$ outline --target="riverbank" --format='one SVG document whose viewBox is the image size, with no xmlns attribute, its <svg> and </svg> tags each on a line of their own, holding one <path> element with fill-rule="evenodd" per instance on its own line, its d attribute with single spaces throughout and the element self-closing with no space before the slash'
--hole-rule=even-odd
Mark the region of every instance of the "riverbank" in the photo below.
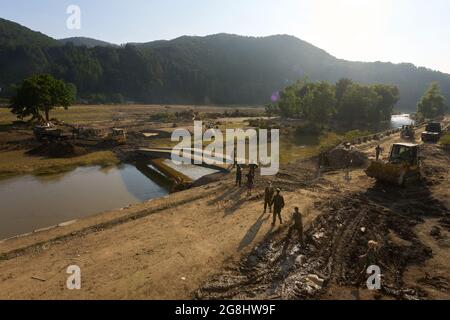
<svg viewBox="0 0 450 320">
<path fill-rule="evenodd" d="M 0 152 L 0 179 L 8 178 L 20 175 L 28 174 L 40 176 L 68 172 L 73 170 L 81 166 L 98 166 L 105 167 L 117 165 L 121 162 L 116 155 L 110 151 L 99 151 L 80 156 L 67 158 L 52 158 L 28 155 L 26 150 L 16 150 L 14 151 Z"/>
</svg>

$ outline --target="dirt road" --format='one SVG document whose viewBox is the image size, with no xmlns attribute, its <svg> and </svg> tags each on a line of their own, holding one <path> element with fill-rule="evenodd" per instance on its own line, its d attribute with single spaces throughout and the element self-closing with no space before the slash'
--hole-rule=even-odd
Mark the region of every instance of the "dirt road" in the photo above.
<svg viewBox="0 0 450 320">
<path fill-rule="evenodd" d="M 448 240 L 449 176 L 450 156 L 434 145 L 427 148 L 427 187 L 408 190 L 388 189 L 378 186 L 359 169 L 353 171 L 351 183 L 345 180 L 342 171 L 329 172 L 317 180 L 314 161 L 305 161 L 283 167 L 274 180 L 275 184 L 282 187 L 287 205 L 283 215 L 286 221 L 296 205 L 303 213 L 309 241 L 305 248 L 300 248 L 287 223 L 271 229 L 271 214 L 263 214 L 262 194 L 266 181 L 258 177 L 253 197 L 247 197 L 243 189 L 235 188 L 232 175 L 209 185 L 189 190 L 128 208 L 95 216 L 55 229 L 0 243 L 0 299 L 187 299 L 197 296 L 203 298 L 223 297 L 232 298 L 352 298 L 353 283 L 358 276 L 357 256 L 363 253 L 368 239 L 376 238 L 381 244 L 381 264 L 387 268 L 383 272 L 386 283 L 384 297 L 448 297 Z M 66 268 L 75 264 L 81 268 L 82 290 L 68 290 Z M 314 273 L 327 281 L 321 289 L 298 285 L 306 281 L 304 276 Z M 383 142 L 386 146 L 399 137 L 390 137 Z M 361 292 L 362 297 L 373 298 L 372 293 Z M 371 152 L 373 147 L 368 145 L 363 148 Z M 430 236 L 430 229 L 434 230 L 435 236 Z"/>
</svg>

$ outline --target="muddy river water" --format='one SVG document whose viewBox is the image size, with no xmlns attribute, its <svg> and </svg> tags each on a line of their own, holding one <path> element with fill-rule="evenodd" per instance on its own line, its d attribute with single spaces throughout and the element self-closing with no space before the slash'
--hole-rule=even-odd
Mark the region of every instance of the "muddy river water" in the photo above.
<svg viewBox="0 0 450 320">
<path fill-rule="evenodd" d="M 43 176 L 33 176 L 29 175 L 16 177 L 0 181 L 0 201 L 1 205 L 0 218 L 0 240 L 16 235 L 31 232 L 35 230 L 109 210 L 124 207 L 128 205 L 167 195 L 171 186 L 164 178 L 155 174 L 149 177 L 148 170 L 137 169 L 142 167 L 129 164 L 124 164 L 116 167 L 102 168 L 97 166 L 89 167 L 81 167 L 71 172 L 63 174 Z M 184 166 L 178 169 L 195 180 L 202 176 L 215 172 L 214 170 L 193 166 Z"/>
</svg>

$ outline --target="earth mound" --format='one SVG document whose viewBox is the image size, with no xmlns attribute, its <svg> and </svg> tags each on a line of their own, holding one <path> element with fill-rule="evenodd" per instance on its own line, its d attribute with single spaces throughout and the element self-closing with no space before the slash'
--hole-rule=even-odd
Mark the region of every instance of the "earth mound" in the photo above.
<svg viewBox="0 0 450 320">
<path fill-rule="evenodd" d="M 46 143 L 34 148 L 26 153 L 30 155 L 43 156 L 55 158 L 63 158 L 79 156 L 87 154 L 87 150 L 84 148 L 76 146 L 74 144 L 67 142 L 58 142 L 56 143 Z"/>
<path fill-rule="evenodd" d="M 341 145 L 328 152 L 327 156 L 327 162 L 330 167 L 334 169 L 342 169 L 348 167 L 348 166 L 353 167 L 360 167 L 365 165 L 368 161 L 367 156 L 363 153 L 352 147 L 346 147 Z"/>
</svg>

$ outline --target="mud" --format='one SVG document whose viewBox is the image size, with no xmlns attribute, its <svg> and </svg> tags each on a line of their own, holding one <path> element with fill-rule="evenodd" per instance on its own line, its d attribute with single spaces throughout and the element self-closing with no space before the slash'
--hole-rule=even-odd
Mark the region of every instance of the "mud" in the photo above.
<svg viewBox="0 0 450 320">
<path fill-rule="evenodd" d="M 57 143 L 46 143 L 27 151 L 27 154 L 32 155 L 38 156 L 42 156 L 56 158 L 63 158 L 79 156 L 89 153 L 85 148 L 73 144 L 69 142 L 59 142 Z"/>
<path fill-rule="evenodd" d="M 448 157 L 434 146 L 426 146 L 424 152 L 427 157 L 434 160 L 427 163 L 426 175 L 422 184 L 406 189 L 375 183 L 365 190 L 339 196 L 330 195 L 330 199 L 314 202 L 314 209 L 322 213 L 306 228 L 304 245 L 300 245 L 299 237 L 291 225 L 270 232 L 265 239 L 237 264 L 230 265 L 221 273 L 210 278 L 196 293 L 198 299 L 312 299 L 323 298 L 330 287 L 342 287 L 363 288 L 367 277 L 365 273 L 366 265 L 361 256 L 367 252 L 367 244 L 369 240 L 377 241 L 376 263 L 382 270 L 382 295 L 399 299 L 427 299 L 427 292 L 421 289 L 419 280 L 417 286 L 404 285 L 403 274 L 409 266 L 422 264 L 433 256 L 432 250 L 422 242 L 413 231 L 414 227 L 431 217 L 439 219 L 441 228 L 449 229 L 450 212 L 442 202 L 434 197 L 428 186 L 437 186 L 445 181 L 448 168 Z M 443 290 L 448 290 L 447 278 L 425 278 L 421 280 Z M 280 173 L 279 176 L 290 182 L 286 173 Z"/>
<path fill-rule="evenodd" d="M 347 148 L 343 146 L 338 146 L 326 154 L 326 158 L 328 165 L 334 169 L 341 169 L 345 168 L 349 166 L 356 167 L 360 167 L 368 163 L 368 159 L 366 155 L 353 147 Z"/>
</svg>

